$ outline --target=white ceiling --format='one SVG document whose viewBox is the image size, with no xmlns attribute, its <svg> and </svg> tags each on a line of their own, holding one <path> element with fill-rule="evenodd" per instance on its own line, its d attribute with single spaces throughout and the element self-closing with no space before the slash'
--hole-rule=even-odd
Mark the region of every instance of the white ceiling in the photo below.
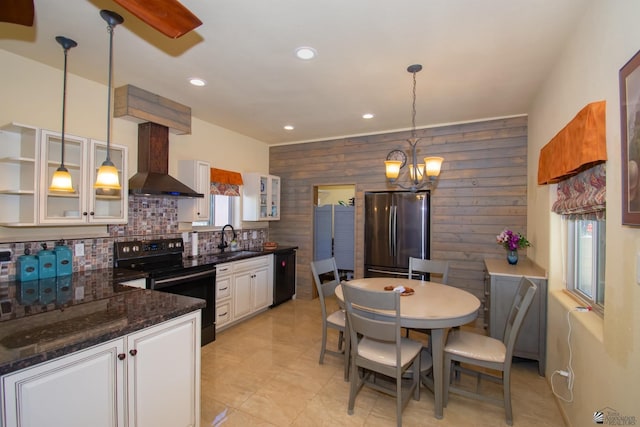
<svg viewBox="0 0 640 427">
<path fill-rule="evenodd" d="M 182 0 L 183 4 L 199 17 L 204 25 L 178 39 L 170 39 L 149 27 L 110 0 L 35 0 L 36 20 L 33 28 L 0 22 L 0 48 L 63 69 L 62 48 L 53 40 L 58 34 L 74 39 L 79 45 L 69 51 L 68 72 L 106 84 L 109 36 L 98 10 L 109 9 L 118 12 L 126 19 L 114 32 L 114 87 L 130 84 L 192 107 L 192 116 L 271 144 L 325 139 L 411 128 L 411 77 L 406 66 L 419 62 L 424 68 L 417 76 L 417 127 L 521 114 L 526 114 L 538 87 L 553 67 L 573 29 L 592 0 Z M 316 59 L 305 62 L 294 57 L 294 48 L 307 45 L 319 51 Z M 205 88 L 192 87 L 186 80 L 195 75 L 209 82 Z M 360 118 L 365 111 L 376 114 L 372 121 Z M 296 126 L 294 131 L 284 131 L 284 124 Z"/>
</svg>

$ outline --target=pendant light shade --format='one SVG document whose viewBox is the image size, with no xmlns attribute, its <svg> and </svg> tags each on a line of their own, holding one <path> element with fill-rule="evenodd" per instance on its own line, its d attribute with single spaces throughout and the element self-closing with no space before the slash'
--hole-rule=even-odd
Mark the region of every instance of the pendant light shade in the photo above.
<svg viewBox="0 0 640 427">
<path fill-rule="evenodd" d="M 414 192 L 424 187 L 430 187 L 434 185 L 436 180 L 440 173 L 442 163 L 444 159 L 441 157 L 425 157 L 422 164 L 419 159 L 418 161 L 416 147 L 421 138 L 416 138 L 416 127 L 415 123 L 416 111 L 416 73 L 422 70 L 422 66 L 418 64 L 408 66 L 407 71 L 413 75 L 412 100 L 412 120 L 411 137 L 406 140 L 409 144 L 411 148 L 411 158 L 408 166 L 409 170 L 409 180 L 408 185 L 403 185 L 397 181 L 400 175 L 400 171 L 404 164 L 404 161 L 392 160 L 385 161 L 385 172 L 389 183 L 410 191 Z"/>
<path fill-rule="evenodd" d="M 61 164 L 54 173 L 52 179 L 49 189 L 52 192 L 65 192 L 69 193 L 75 191 L 72 185 L 72 177 L 68 170 L 64 165 L 65 143 L 65 127 L 66 105 L 66 93 L 67 71 L 67 56 L 68 50 L 78 45 L 74 40 L 62 36 L 58 36 L 54 39 L 63 47 L 64 53 L 63 88 L 62 116 L 61 135 Z"/>
<path fill-rule="evenodd" d="M 101 10 L 100 15 L 108 24 L 107 28 L 109 35 L 109 61 L 108 84 L 107 126 L 107 149 L 106 158 L 98 170 L 94 188 L 108 191 L 121 189 L 119 181 L 118 171 L 111 159 L 110 160 L 111 108 L 112 78 L 113 60 L 113 33 L 115 26 L 120 24 L 125 20 L 120 15 L 114 12 L 106 10 Z"/>
</svg>

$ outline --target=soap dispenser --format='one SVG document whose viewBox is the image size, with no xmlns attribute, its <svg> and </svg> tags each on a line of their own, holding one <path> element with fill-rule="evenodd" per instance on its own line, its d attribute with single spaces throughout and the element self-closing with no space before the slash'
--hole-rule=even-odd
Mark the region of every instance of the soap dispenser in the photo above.
<svg viewBox="0 0 640 427">
<path fill-rule="evenodd" d="M 39 264 L 39 278 L 42 279 L 54 277 L 56 276 L 56 257 L 54 251 L 47 249 L 47 243 L 41 243 L 42 249 L 38 252 L 37 256 Z"/>
<path fill-rule="evenodd" d="M 59 240 L 56 244 L 54 251 L 56 259 L 56 276 L 67 276 L 72 274 L 72 253 L 69 247 L 64 244 L 64 240 Z"/>
<path fill-rule="evenodd" d="M 24 255 L 19 256 L 17 259 L 17 281 L 26 281 L 35 280 L 39 279 L 39 265 L 38 258 L 35 256 L 30 254 L 30 249 L 26 248 L 24 251 Z"/>
</svg>

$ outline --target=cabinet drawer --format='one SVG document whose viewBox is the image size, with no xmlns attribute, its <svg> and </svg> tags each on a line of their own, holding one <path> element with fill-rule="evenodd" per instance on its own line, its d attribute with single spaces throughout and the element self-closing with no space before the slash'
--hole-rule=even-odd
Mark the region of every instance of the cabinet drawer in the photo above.
<svg viewBox="0 0 640 427">
<path fill-rule="evenodd" d="M 251 258 L 246 260 L 238 261 L 234 262 L 234 272 L 239 272 L 248 270 L 252 270 L 269 265 L 270 256 L 258 256 L 260 257 Z"/>
<path fill-rule="evenodd" d="M 231 296 L 231 276 L 216 277 L 216 301 L 223 300 Z"/>
<path fill-rule="evenodd" d="M 224 325 L 231 321 L 232 316 L 231 315 L 231 301 L 220 303 L 216 305 L 216 328 L 219 328 Z"/>
</svg>

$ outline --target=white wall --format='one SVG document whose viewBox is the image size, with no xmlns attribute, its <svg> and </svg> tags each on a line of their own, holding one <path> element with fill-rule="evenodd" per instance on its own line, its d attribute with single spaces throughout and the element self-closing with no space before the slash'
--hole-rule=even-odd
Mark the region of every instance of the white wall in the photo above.
<svg viewBox="0 0 640 427">
<path fill-rule="evenodd" d="M 573 365 L 576 374 L 573 402 L 560 404 L 565 416 L 572 426 L 593 425 L 593 412 L 605 408 L 605 412 L 615 409 L 621 416 L 634 416 L 640 424 L 640 410 L 637 405 L 640 394 L 640 312 L 640 286 L 635 283 L 636 253 L 640 252 L 640 229 L 621 225 L 621 156 L 618 70 L 640 49 L 640 2 L 633 0 L 596 0 L 585 12 L 583 19 L 567 43 L 564 53 L 540 89 L 529 115 L 528 189 L 528 236 L 534 245 L 527 254 L 548 271 L 549 275 L 547 361 L 547 379 L 554 370 L 566 369 L 569 355 L 567 340 L 568 331 L 567 312 L 577 304 L 564 294 L 562 255 L 558 237 L 562 232 L 558 216 L 549 211 L 555 196 L 555 186 L 537 186 L 538 151 L 589 102 L 606 100 L 607 169 L 606 274 L 605 314 L 603 319 L 594 313 L 571 313 Z M 566 382 L 561 378 L 554 378 L 557 391 L 568 397 Z"/>
<path fill-rule="evenodd" d="M 61 126 L 62 98 L 62 71 L 0 49 L 0 95 L 0 125 L 15 122 L 52 130 L 59 131 Z M 269 151 L 267 145 L 259 141 L 200 120 L 194 117 L 192 121 L 192 135 L 175 135 L 170 132 L 169 159 L 169 174 L 177 176 L 177 160 L 195 158 L 209 161 L 215 167 L 243 172 L 251 171 L 268 172 Z M 66 133 L 104 140 L 106 139 L 107 86 L 72 75 L 72 61 L 70 61 L 67 85 L 66 116 Z M 137 171 L 137 122 L 115 117 L 112 121 L 112 142 L 129 147 L 128 178 Z M 54 233 L 57 237 L 64 237 L 79 233 L 86 236 L 104 233 L 106 227 L 73 227 L 67 230 L 67 234 L 57 232 L 65 229 L 56 227 Z M 32 230 L 20 229 L 16 230 L 0 228 L 0 239 L 9 234 L 24 236 L 43 235 L 47 230 L 43 228 Z"/>
</svg>

